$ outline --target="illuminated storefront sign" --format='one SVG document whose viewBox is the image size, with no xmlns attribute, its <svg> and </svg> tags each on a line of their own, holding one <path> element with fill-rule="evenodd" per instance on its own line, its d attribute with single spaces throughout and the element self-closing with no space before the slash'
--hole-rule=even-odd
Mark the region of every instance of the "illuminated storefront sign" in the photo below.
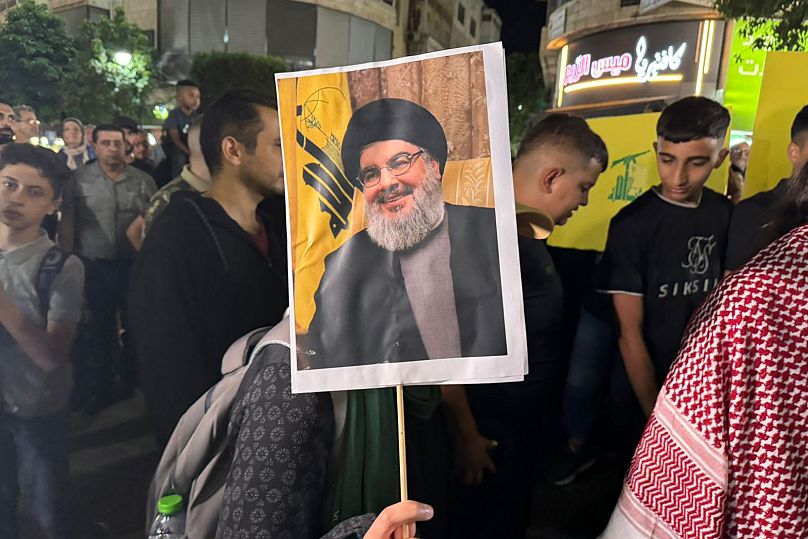
<svg viewBox="0 0 808 539">
<path fill-rule="evenodd" d="M 647 38 L 641 35 L 636 44 L 636 59 L 627 52 L 617 55 L 609 56 L 593 61 L 590 53 L 577 56 L 574 64 L 567 64 L 564 81 L 565 87 L 578 82 L 586 75 L 598 80 L 604 74 L 616 77 L 634 68 L 636 72 L 638 81 L 645 82 L 652 78 L 658 76 L 661 71 L 676 71 L 680 69 L 687 44 L 683 42 L 675 50 L 673 45 L 654 53 L 651 60 L 649 59 Z"/>
<path fill-rule="evenodd" d="M 706 86 L 713 92 L 717 79 L 721 39 L 714 39 L 723 32 L 723 21 L 705 20 L 649 24 L 599 33 L 571 43 L 563 48 L 559 57 L 560 71 L 557 92 L 557 106 L 573 105 L 599 101 L 678 95 L 683 84 L 693 84 L 688 93 L 702 94 Z"/>
</svg>

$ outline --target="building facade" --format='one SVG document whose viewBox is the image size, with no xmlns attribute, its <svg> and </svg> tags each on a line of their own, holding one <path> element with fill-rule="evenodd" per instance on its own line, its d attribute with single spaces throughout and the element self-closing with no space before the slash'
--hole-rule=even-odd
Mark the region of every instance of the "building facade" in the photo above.
<svg viewBox="0 0 808 539">
<path fill-rule="evenodd" d="M 243 52 L 280 56 L 294 69 L 321 68 L 384 60 L 402 56 L 499 40 L 502 22 L 499 16 L 481 0 L 36 0 L 48 4 L 52 11 L 65 19 L 69 33 L 75 32 L 84 21 L 108 16 L 121 7 L 129 20 L 146 32 L 150 42 L 159 52 L 159 66 L 172 80 L 188 76 L 195 53 L 211 51 Z M 17 4 L 19 0 L 0 0 L 0 18 Z"/>
<path fill-rule="evenodd" d="M 722 101 L 732 34 L 732 24 L 726 23 L 712 7 L 712 0 L 556 0 L 549 2 L 547 24 L 542 30 L 540 55 L 546 85 L 553 90 L 552 107 L 591 116 L 622 114 L 661 109 L 666 104 L 686 95 L 702 95 Z"/>
<path fill-rule="evenodd" d="M 496 11 L 486 6 L 484 0 L 411 0 L 407 30 L 407 54 L 418 54 L 445 49 L 498 41 L 500 37 L 502 22 Z"/>
<path fill-rule="evenodd" d="M 208 51 L 246 52 L 279 56 L 295 69 L 305 69 L 389 59 L 396 54 L 396 48 L 403 50 L 403 40 L 395 34 L 402 32 L 408 0 L 147 0 L 122 0 L 139 8 L 145 3 L 152 3 L 155 15 L 157 47 L 161 55 L 161 64 L 168 73 L 178 76 L 188 72 L 193 54 Z"/>
<path fill-rule="evenodd" d="M 93 20 L 104 17 L 109 17 L 111 10 L 111 4 L 116 0 L 34 0 L 38 3 L 49 5 L 51 11 L 58 15 L 65 20 L 67 32 L 71 34 L 75 33 L 85 20 Z M 18 5 L 21 0 L 0 0 L 0 22 L 4 20 L 7 12 Z"/>
</svg>

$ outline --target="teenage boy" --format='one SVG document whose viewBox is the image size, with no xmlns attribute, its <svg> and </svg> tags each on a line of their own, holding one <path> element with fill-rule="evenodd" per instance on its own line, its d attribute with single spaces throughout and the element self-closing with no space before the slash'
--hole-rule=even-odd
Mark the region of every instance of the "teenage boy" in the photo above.
<svg viewBox="0 0 808 539">
<path fill-rule="evenodd" d="M 791 126 L 790 134 L 791 139 L 787 149 L 787 157 L 792 167 L 791 176 L 781 180 L 773 189 L 759 193 L 740 203 L 733 213 L 729 233 L 729 240 L 726 258 L 726 270 L 735 272 L 744 265 L 756 254 L 776 238 L 773 225 L 777 217 L 778 206 L 788 190 L 788 185 L 792 183 L 808 160 L 808 104 L 797 113 Z"/>
<path fill-rule="evenodd" d="M 703 186 L 712 172 L 720 166 L 728 154 L 724 141 L 730 118 L 728 111 L 716 102 L 702 97 L 687 97 L 664 108 L 657 124 L 657 140 L 654 145 L 660 182 L 620 211 L 611 221 L 602 267 L 602 291 L 611 294 L 619 325 L 619 347 L 630 383 L 646 418 L 653 409 L 659 388 L 675 357 L 689 317 L 723 275 L 723 263 L 732 203 L 725 197 Z"/>
<path fill-rule="evenodd" d="M 564 114 L 553 114 L 527 129 L 513 165 L 514 192 L 517 205 L 518 245 L 523 292 L 528 353 L 529 372 L 522 383 L 465 386 L 468 402 L 464 412 L 462 386 L 444 388 L 444 399 L 449 405 L 455 441 L 456 468 L 463 483 L 456 491 L 455 504 L 463 512 L 453 516 L 453 537 L 523 539 L 529 524 L 532 495 L 543 457 L 550 453 L 551 426 L 558 421 L 566 366 L 563 331 L 563 292 L 561 282 L 545 242 L 554 225 L 564 225 L 576 209 L 587 204 L 589 192 L 608 165 L 608 153 L 604 142 L 581 118 Z"/>
<path fill-rule="evenodd" d="M 164 148 L 171 165 L 171 178 L 178 176 L 181 172 L 183 166 L 187 164 L 190 156 L 190 151 L 188 147 L 188 130 L 197 113 L 200 103 L 200 91 L 195 82 L 186 79 L 178 81 L 176 85 L 176 106 L 169 114 L 164 125 Z"/>
<path fill-rule="evenodd" d="M 147 236 L 135 267 L 130 294 L 130 313 L 138 358 L 141 366 L 142 388 L 160 442 L 166 443 L 180 417 L 195 400 L 221 378 L 221 357 L 233 341 L 252 329 L 277 323 L 288 305 L 283 172 L 277 104 L 265 96 L 233 90 L 215 102 L 206 112 L 201 128 L 201 149 L 212 177 L 212 185 L 203 195 L 193 191 L 177 191 Z"/>
<path fill-rule="evenodd" d="M 6 479 L 17 480 L 19 488 L 6 484 L 0 486 L 3 493 L 21 493 L 20 503 L 13 499 L 4 508 L 15 508 L 43 534 L 37 537 L 61 538 L 69 535 L 68 413 L 66 408 L 72 380 L 70 350 L 80 316 L 84 276 L 83 265 L 77 257 L 62 255 L 40 227 L 43 217 L 57 212 L 63 184 L 70 172 L 50 150 L 30 145 L 11 144 L 0 157 L 0 359 L 0 426 L 10 432 L 13 442 L 0 457 Z"/>
</svg>

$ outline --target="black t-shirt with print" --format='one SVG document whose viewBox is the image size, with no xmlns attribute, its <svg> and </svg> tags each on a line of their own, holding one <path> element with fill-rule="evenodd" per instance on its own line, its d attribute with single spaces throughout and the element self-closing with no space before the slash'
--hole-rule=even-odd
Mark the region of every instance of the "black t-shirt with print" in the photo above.
<svg viewBox="0 0 808 539">
<path fill-rule="evenodd" d="M 642 296 L 644 309 L 644 338 L 659 380 L 664 378 L 679 349 L 681 339 L 691 316 L 722 276 L 732 204 L 728 199 L 706 188 L 698 206 L 688 206 L 664 199 L 655 189 L 651 189 L 620 211 L 611 221 L 605 253 L 601 269 L 601 290 L 610 293 L 624 293 Z"/>
</svg>

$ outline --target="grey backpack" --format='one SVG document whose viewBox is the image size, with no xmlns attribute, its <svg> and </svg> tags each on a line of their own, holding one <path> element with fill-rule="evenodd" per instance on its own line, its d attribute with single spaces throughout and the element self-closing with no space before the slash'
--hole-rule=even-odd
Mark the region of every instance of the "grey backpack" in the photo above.
<svg viewBox="0 0 808 539">
<path fill-rule="evenodd" d="M 183 496 L 186 518 L 185 537 L 196 539 L 214 538 L 216 530 L 228 472 L 232 461 L 229 444 L 228 427 L 232 408 L 239 400 L 247 385 L 243 382 L 256 357 L 268 346 L 283 346 L 290 349 L 290 320 L 286 317 L 275 327 L 254 330 L 233 343 L 225 354 L 222 363 L 222 379 L 195 402 L 180 419 L 161 457 L 148 493 L 146 530 L 150 527 L 156 515 L 157 500 L 164 495 L 179 494 Z M 332 402 L 334 406 L 337 444 L 345 419 L 345 394 L 332 392 Z"/>
</svg>

